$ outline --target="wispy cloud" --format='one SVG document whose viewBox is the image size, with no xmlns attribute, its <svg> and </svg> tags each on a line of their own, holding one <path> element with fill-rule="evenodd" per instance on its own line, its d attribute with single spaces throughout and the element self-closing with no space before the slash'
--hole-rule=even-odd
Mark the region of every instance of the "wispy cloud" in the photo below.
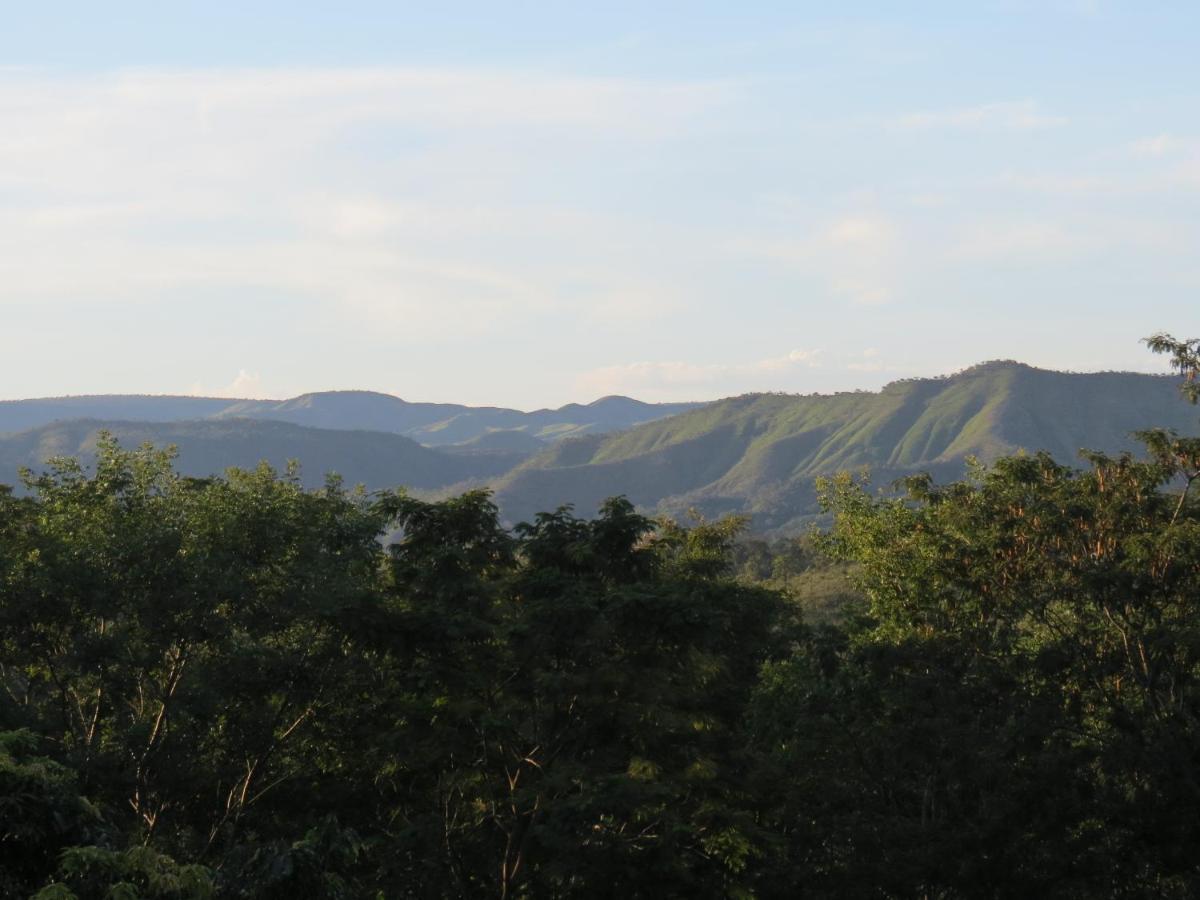
<svg viewBox="0 0 1200 900">
<path fill-rule="evenodd" d="M 23 300 L 96 299 L 159 303 L 165 293 L 201 287 L 236 293 L 283 292 L 325 307 L 328 319 L 352 319 L 368 330 L 403 340 L 486 329 L 575 302 L 589 315 L 596 297 L 609 297 L 605 316 L 641 318 L 659 302 L 643 287 L 658 278 L 634 267 L 615 271 L 586 261 L 589 255 L 629 230 L 554 197 L 544 186 L 547 157 L 579 178 L 616 146 L 646 147 L 683 138 L 732 97 L 733 88 L 720 81 L 677 82 L 577 76 L 512 70 L 352 68 L 344 69 L 134 70 L 89 77 L 0 70 L 0 187 L 7 195 L 0 217 L 0 274 L 6 295 Z M 588 279 L 590 292 L 564 293 L 559 286 L 570 277 Z"/>
<path fill-rule="evenodd" d="M 1038 103 L 1032 100 L 987 103 L 974 106 L 937 110 L 920 111 L 900 116 L 893 122 L 898 128 L 911 130 L 926 129 L 941 129 L 995 131 L 1030 131 L 1063 125 L 1068 121 L 1065 117 L 1044 112 Z"/>
<path fill-rule="evenodd" d="M 870 347 L 862 351 L 861 358 L 848 361 L 844 364 L 847 370 L 859 372 L 880 372 L 887 369 L 877 348 Z"/>
<path fill-rule="evenodd" d="M 1188 142 L 1184 141 L 1173 135 L 1164 133 L 1150 137 L 1142 138 L 1136 141 L 1131 145 L 1131 149 L 1135 155 L 1157 158 L 1168 155 L 1188 146 Z"/>
<path fill-rule="evenodd" d="M 773 259 L 819 278 L 832 296 L 856 305 L 873 306 L 888 303 L 897 296 L 901 255 L 901 232 L 895 221 L 878 213 L 871 212 L 837 217 L 815 228 L 807 229 L 797 238 L 746 238 L 733 243 L 734 252 Z"/>
<path fill-rule="evenodd" d="M 522 69 L 520 47 L 486 68 L 393 66 L 79 71 L 0 68 L 0 305 L 8 327 L 25 335 L 0 358 L 0 381 L 11 395 L 98 390 L 186 390 L 195 379 L 223 394 L 354 387 L 390 388 L 414 398 L 554 406 L 587 391 L 698 398 L 746 390 L 822 390 L 875 385 L 907 364 L 944 372 L 961 354 L 1029 357 L 1052 337 L 1027 333 L 1026 321 L 1082 292 L 1100 314 L 1076 317 L 1093 355 L 1186 315 L 1198 280 L 1200 154 L 1185 86 L 1164 94 L 1151 70 L 1135 72 L 1117 97 L 1038 91 L 1064 72 L 1105 84 L 1112 66 L 1096 53 L 1044 59 L 1032 43 L 1013 52 L 1024 74 L 998 93 L 989 67 L 960 67 L 951 102 L 940 66 L 963 61 L 981 35 L 952 24 L 964 42 L 949 56 L 941 38 L 906 19 L 902 26 L 850 36 L 840 26 L 704 39 L 681 55 L 622 50 L 588 41 Z M 596 77 L 582 72 L 639 71 L 642 77 Z"/>
<path fill-rule="evenodd" d="M 1108 253 L 1135 250 L 1182 250 L 1191 241 L 1191 236 L 1168 224 L 1134 217 L 1074 216 L 1051 220 L 997 218 L 964 223 L 958 235 L 948 246 L 949 259 L 969 263 L 992 262 L 1023 263 L 1051 262 L 1060 263 L 1077 261 Z"/>
</svg>

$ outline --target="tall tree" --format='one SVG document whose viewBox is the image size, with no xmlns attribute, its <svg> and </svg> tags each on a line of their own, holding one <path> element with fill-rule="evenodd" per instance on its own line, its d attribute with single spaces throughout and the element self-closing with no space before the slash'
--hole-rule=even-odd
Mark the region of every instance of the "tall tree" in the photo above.
<svg viewBox="0 0 1200 900">
<path fill-rule="evenodd" d="M 1088 453 L 1084 470 L 1063 466 L 1043 454 L 1008 458 L 973 468 L 967 480 L 938 487 L 926 477 L 907 479 L 903 497 L 879 499 L 845 475 L 824 484 L 825 502 L 837 518 L 828 543 L 834 553 L 857 562 L 870 613 L 839 628 L 812 633 L 793 659 L 767 667 L 758 698 L 754 726 L 784 789 L 773 820 L 783 840 L 782 882 L 802 874 L 813 893 L 837 896 L 878 892 L 893 896 L 1193 896 L 1200 877 L 1194 849 L 1200 839 L 1200 790 L 1195 774 L 1200 763 L 1200 507 L 1185 491 L 1196 471 L 1195 439 L 1155 432 L 1146 434 L 1148 459 Z"/>
</svg>

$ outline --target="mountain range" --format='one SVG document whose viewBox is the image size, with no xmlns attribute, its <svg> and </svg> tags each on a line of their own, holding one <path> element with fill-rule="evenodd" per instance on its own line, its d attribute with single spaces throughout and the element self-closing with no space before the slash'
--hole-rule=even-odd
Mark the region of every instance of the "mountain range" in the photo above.
<svg viewBox="0 0 1200 900">
<path fill-rule="evenodd" d="M 678 516 L 693 507 L 706 515 L 734 512 L 752 514 L 757 529 L 795 527 L 816 512 L 813 479 L 841 470 L 869 467 L 877 485 L 923 470 L 943 479 L 961 476 L 968 455 L 987 461 L 1015 452 L 1045 450 L 1061 462 L 1074 463 L 1083 448 L 1115 453 L 1139 448 L 1133 432 L 1159 426 L 1195 434 L 1198 411 L 1180 398 L 1174 377 L 1114 372 L 1079 374 L 1043 370 L 1007 360 L 981 364 L 949 377 L 896 381 L 879 391 L 819 395 L 751 394 L 717 401 L 704 407 L 620 433 L 562 442 L 525 462 L 493 483 L 498 501 L 510 516 L 520 519 L 564 502 L 589 511 L 605 497 L 621 492 L 643 508 Z"/>
<path fill-rule="evenodd" d="M 628 397 L 608 396 L 586 405 L 574 404 L 529 412 L 497 407 L 473 407 L 456 404 L 410 402 L 388 394 L 365 391 L 330 391 L 304 394 L 287 400 L 248 400 L 177 396 L 103 395 L 0 401 L 0 434 L 17 432 L 57 422 L 83 418 L 104 421 L 170 422 L 198 420 L 248 419 L 277 421 L 315 428 L 376 431 L 404 435 L 430 447 L 476 441 L 534 450 L 562 438 L 622 429 L 694 408 L 698 403 L 649 404 Z M 509 436 L 489 437 L 497 432 L 513 432 Z"/>
<path fill-rule="evenodd" d="M 646 404 L 623 397 L 535 412 L 406 402 L 387 395 L 358 392 L 310 394 L 287 401 L 220 401 L 201 398 L 99 397 L 0 403 L 0 432 L 31 421 L 25 430 L 0 436 L 0 483 L 13 481 L 18 466 L 37 467 L 53 454 L 89 457 L 100 429 L 111 431 L 125 446 L 176 444 L 182 472 L 200 475 L 266 460 L 278 468 L 297 458 L 306 485 L 320 484 L 328 470 L 373 489 L 402 485 L 433 496 L 484 484 L 491 487 L 506 519 L 515 522 L 568 503 L 589 514 L 604 498 L 623 493 L 644 510 L 678 516 L 693 508 L 708 516 L 731 512 L 751 514 L 755 530 L 794 530 L 815 515 L 814 477 L 868 466 L 877 485 L 922 470 L 944 479 L 960 476 L 968 455 L 987 461 L 1013 452 L 1046 450 L 1062 462 L 1075 462 L 1081 448 L 1118 452 L 1137 449 L 1134 431 L 1161 426 L 1195 434 L 1198 411 L 1181 400 L 1172 377 L 1113 372 L 1082 374 L 1054 372 L 1004 360 L 983 364 L 948 377 L 897 381 L 879 391 L 819 395 L 751 394 L 703 404 Z"/>
</svg>

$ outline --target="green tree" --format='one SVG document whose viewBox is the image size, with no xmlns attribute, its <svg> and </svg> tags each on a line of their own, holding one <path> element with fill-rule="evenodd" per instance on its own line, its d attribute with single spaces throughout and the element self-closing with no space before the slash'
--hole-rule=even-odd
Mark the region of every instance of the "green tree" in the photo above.
<svg viewBox="0 0 1200 900">
<path fill-rule="evenodd" d="M 80 792 L 94 802 L 111 828 L 119 857 L 124 845 L 150 844 L 177 858 L 214 863 L 254 842 L 303 836 L 314 798 L 338 777 L 324 768 L 321 721 L 345 700 L 338 691 L 367 660 L 351 648 L 378 597 L 380 520 L 365 497 L 347 496 L 335 482 L 326 491 L 304 492 L 294 474 L 281 478 L 268 468 L 205 480 L 184 479 L 172 471 L 170 454 L 146 448 L 129 453 L 104 440 L 92 476 L 70 461 L 58 461 L 45 476 L 27 478 L 28 498 L 0 497 L 18 516 L 3 527 L 3 594 L 0 610 L 0 720 L 30 728 L 54 740 L 57 760 L 78 774 Z"/>
<path fill-rule="evenodd" d="M 1194 404 L 1200 401 L 1200 361 L 1200 339 L 1195 338 L 1183 340 L 1176 339 L 1172 335 L 1159 332 L 1143 340 L 1154 353 L 1170 355 L 1170 366 L 1183 378 L 1180 388 L 1182 394 Z"/>
<path fill-rule="evenodd" d="M 870 612 L 840 628 L 813 632 L 792 659 L 766 667 L 753 719 L 756 736 L 773 761 L 769 776 L 785 786 L 772 820 L 783 839 L 774 890 L 802 875 L 812 894 L 915 896 L 1193 896 L 1200 878 L 1193 849 L 1200 840 L 1200 791 L 1195 775 L 1200 759 L 1200 510 L 1181 488 L 1194 476 L 1190 439 L 1151 434 L 1149 459 L 1085 454 L 1087 469 L 1060 465 L 1044 454 L 1008 458 L 973 468 L 967 480 L 938 487 L 925 477 L 907 479 L 903 497 L 877 499 L 846 475 L 824 484 L 824 500 L 837 518 L 828 541 L 832 553 L 856 562 Z"/>
<path fill-rule="evenodd" d="M 0 896 L 27 896 L 43 884 L 46 874 L 55 868 L 59 856 L 65 849 L 102 838 L 103 825 L 98 811 L 79 794 L 76 773 L 51 759 L 37 754 L 40 739 L 28 730 L 0 732 L 0 823 Z"/>
<path fill-rule="evenodd" d="M 739 801 L 749 769 L 740 724 L 761 661 L 781 651 L 785 609 L 776 596 L 729 579 L 727 553 L 739 522 L 657 530 L 624 500 L 609 501 L 595 520 L 580 520 L 563 509 L 516 528 L 515 540 L 504 532 L 486 495 L 476 493 L 435 505 L 404 497 L 390 503 L 403 537 L 392 549 L 393 588 L 409 660 L 394 720 L 404 722 L 404 737 L 371 765 L 390 773 L 393 831 L 406 870 L 394 873 L 397 885 L 439 884 L 433 893 L 539 896 L 663 892 L 722 895 L 740 884 L 764 836 Z"/>
</svg>

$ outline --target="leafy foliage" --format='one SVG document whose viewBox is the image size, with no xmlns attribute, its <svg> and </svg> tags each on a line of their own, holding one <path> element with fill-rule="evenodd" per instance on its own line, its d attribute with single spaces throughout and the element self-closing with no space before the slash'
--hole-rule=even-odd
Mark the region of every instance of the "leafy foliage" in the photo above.
<svg viewBox="0 0 1200 900">
<path fill-rule="evenodd" d="M 787 653 L 790 611 L 776 594 L 728 578 L 725 557 L 741 523 L 721 521 L 688 529 L 652 523 L 623 500 L 610 501 L 590 522 L 561 509 L 508 532 L 483 491 L 432 504 L 399 494 L 346 493 L 336 481 L 316 492 L 303 490 L 297 472 L 232 471 L 222 478 L 190 479 L 173 471 L 170 454 L 147 447 L 129 452 L 104 439 L 92 475 L 68 459 L 26 482 L 27 497 L 4 494 L 0 619 L 0 713 L 22 755 L 4 757 L 7 803 L 22 814 L 4 846 L 24 862 L 10 877 L 41 896 L 313 896 L 594 893 L 656 884 L 666 891 L 717 895 L 736 888 L 765 837 L 739 801 L 751 772 L 740 723 L 763 661 Z M 46 735 L 54 760 L 31 757 L 34 735 Z"/>
<path fill-rule="evenodd" d="M 1046 895 L 1049 884 L 1059 896 L 1190 896 L 1198 880 L 1192 823 L 1200 802 L 1193 775 L 1200 758 L 1200 677 L 1200 510 L 1161 491 L 1178 472 L 1164 461 L 1093 455 L 1090 470 L 1075 471 L 1042 456 L 1006 458 L 960 482 L 936 488 L 926 479 L 912 479 L 906 499 L 876 500 L 846 476 L 825 484 L 825 498 L 838 517 L 829 541 L 832 551 L 857 561 L 871 613 L 837 634 L 815 634 L 792 660 L 768 666 L 760 691 L 756 730 L 774 749 L 777 766 L 797 773 L 778 815 L 796 869 L 809 871 L 818 892 L 853 896 L 881 888 L 894 896 Z"/>
<path fill-rule="evenodd" d="M 1179 388 L 1181 392 L 1193 405 L 1200 401 L 1200 382 L 1196 381 L 1200 373 L 1200 339 L 1179 340 L 1166 333 L 1157 333 L 1144 340 L 1152 352 L 1169 355 L 1171 367 L 1184 378 Z"/>
</svg>

